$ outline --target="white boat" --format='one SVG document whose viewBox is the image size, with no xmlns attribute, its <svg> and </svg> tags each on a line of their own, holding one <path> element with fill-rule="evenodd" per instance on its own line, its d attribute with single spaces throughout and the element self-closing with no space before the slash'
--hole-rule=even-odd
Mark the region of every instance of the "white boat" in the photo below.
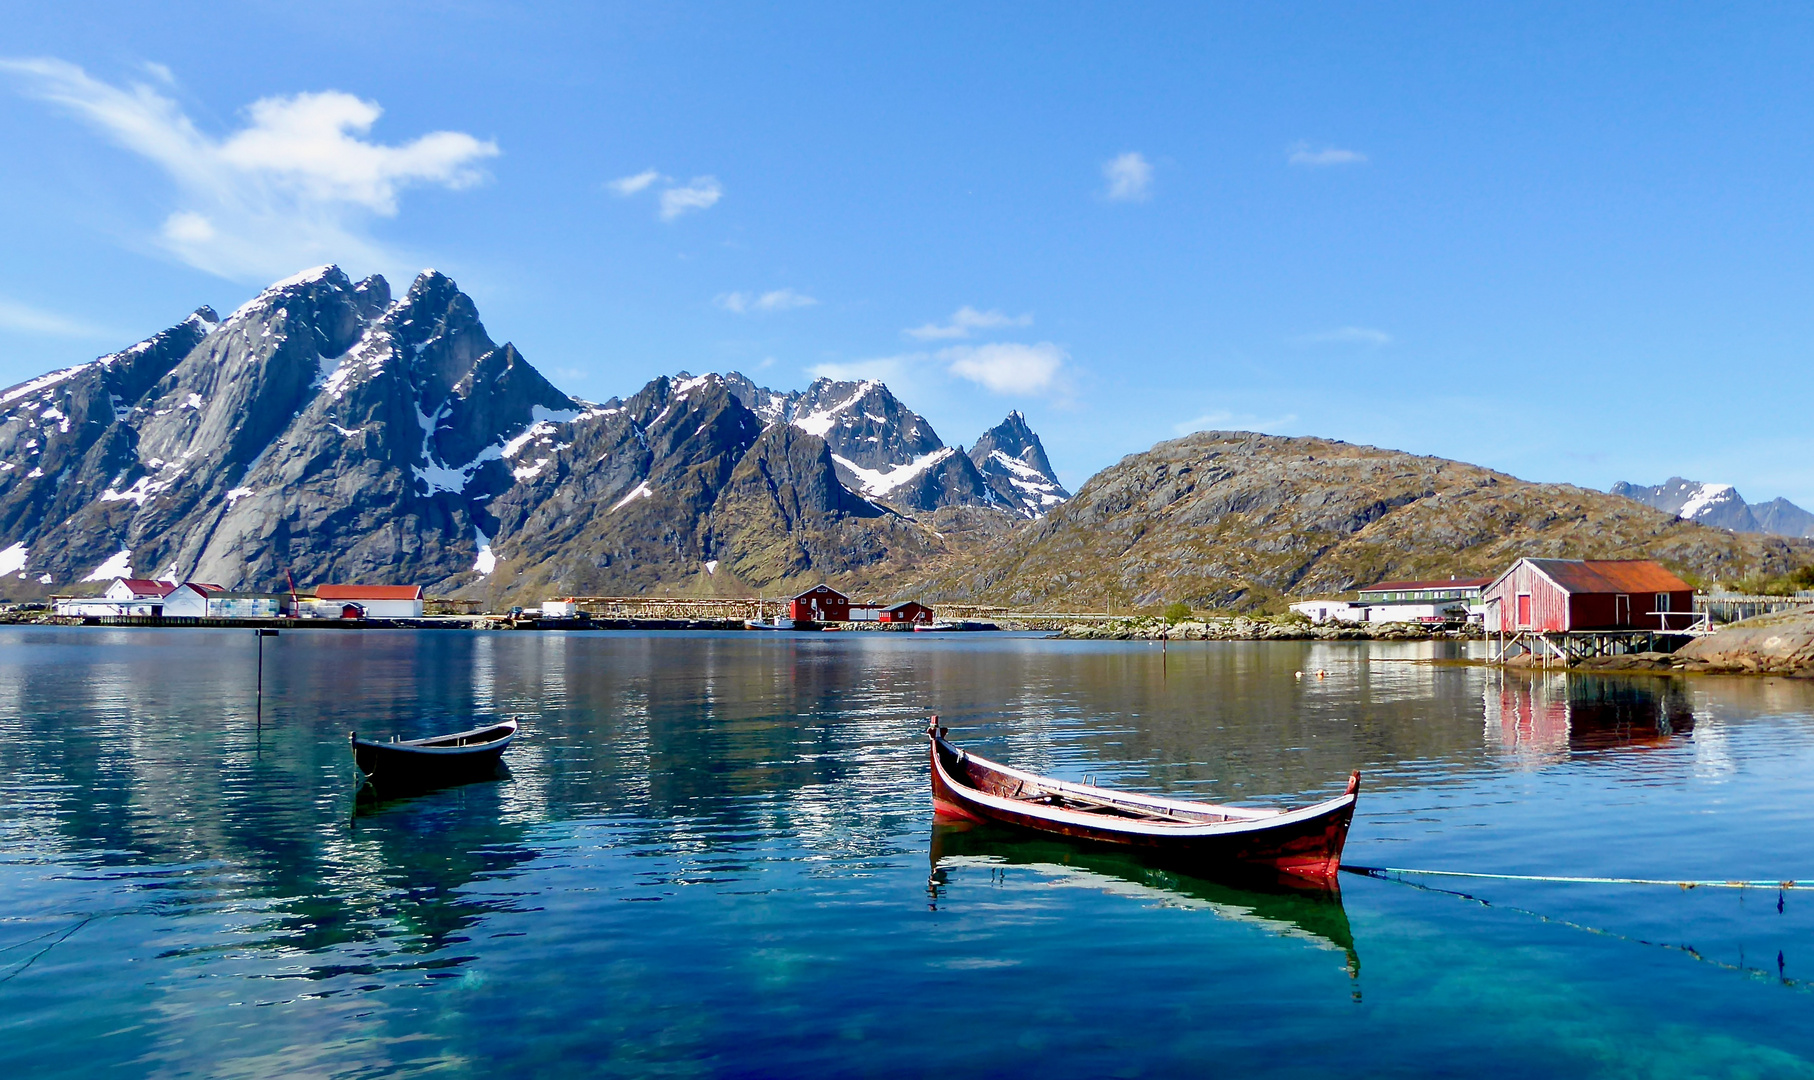
<svg viewBox="0 0 1814 1080">
<path fill-rule="evenodd" d="M 757 619 L 744 619 L 745 628 L 751 630 L 792 630 L 796 629 L 794 619 L 777 617 L 772 621 L 764 621 Z"/>
</svg>

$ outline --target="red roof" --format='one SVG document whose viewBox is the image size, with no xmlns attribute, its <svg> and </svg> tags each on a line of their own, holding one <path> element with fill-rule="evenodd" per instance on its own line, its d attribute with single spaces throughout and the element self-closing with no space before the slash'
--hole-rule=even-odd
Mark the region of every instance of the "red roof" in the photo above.
<svg viewBox="0 0 1814 1080">
<path fill-rule="evenodd" d="M 1384 582 L 1359 588 L 1360 592 L 1388 591 L 1425 590 L 1448 588 L 1481 588 L 1491 583 L 1495 579 L 1487 577 L 1482 578 L 1429 580 L 1425 581 L 1400 581 Z"/>
<path fill-rule="evenodd" d="M 1579 560 L 1529 559 L 1532 565 L 1568 593 L 1635 593 L 1692 592 L 1691 586 L 1656 562 L 1649 560 Z"/>
<path fill-rule="evenodd" d="M 224 586 L 218 584 L 187 581 L 182 584 L 205 596 L 210 593 L 218 593 L 227 591 Z M 172 586 L 172 591 L 181 586 Z"/>
<path fill-rule="evenodd" d="M 422 600 L 423 587 L 418 586 L 367 585 L 321 585 L 314 591 L 318 599 L 341 601 Z"/>
<path fill-rule="evenodd" d="M 125 585 L 136 597 L 143 596 L 165 597 L 178 587 L 175 583 L 164 581 L 148 579 L 121 579 L 121 583 Z"/>
</svg>

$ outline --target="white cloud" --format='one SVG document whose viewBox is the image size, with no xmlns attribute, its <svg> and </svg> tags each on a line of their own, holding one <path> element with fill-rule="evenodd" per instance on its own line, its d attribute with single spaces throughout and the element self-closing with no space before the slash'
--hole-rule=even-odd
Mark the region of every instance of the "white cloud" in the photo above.
<svg viewBox="0 0 1814 1080">
<path fill-rule="evenodd" d="M 1349 326 L 1327 331 L 1302 335 L 1291 340 L 1298 345 L 1337 344 L 1350 344 L 1361 345 L 1377 348 L 1390 343 L 1394 340 L 1390 334 L 1380 330 L 1366 327 Z"/>
<path fill-rule="evenodd" d="M 949 323 L 942 326 L 932 323 L 904 330 L 907 335 L 920 340 L 968 338 L 973 330 L 980 330 L 1030 326 L 1034 320 L 1031 314 L 1010 317 L 997 310 L 981 311 L 969 306 L 964 306 L 954 313 Z"/>
<path fill-rule="evenodd" d="M 653 169 L 648 170 L 608 182 L 605 186 L 620 197 L 628 197 L 639 193 L 659 181 L 666 182 L 670 179 Z"/>
<path fill-rule="evenodd" d="M 364 138 L 383 112 L 377 104 L 337 90 L 260 99 L 247 108 L 248 124 L 222 140 L 202 132 L 174 101 L 143 82 L 123 89 L 94 79 L 78 66 L 57 59 L 0 60 L 0 70 L 21 78 L 29 95 L 65 108 L 118 143 L 162 168 L 176 185 L 185 204 L 167 217 L 158 242 L 189 265 L 229 278 L 264 281 L 303 265 L 327 262 L 399 263 L 365 229 L 370 218 L 395 216 L 400 191 L 418 183 L 460 190 L 484 179 L 477 163 L 500 153 L 496 143 L 453 131 L 432 132 L 405 144 L 387 145 Z"/>
<path fill-rule="evenodd" d="M 752 292 L 732 292 L 720 294 L 713 302 L 725 310 L 740 314 L 746 313 L 788 310 L 816 305 L 816 298 L 797 292 L 790 287 L 759 294 Z"/>
<path fill-rule="evenodd" d="M 0 329 L 30 334 L 55 337 L 88 338 L 104 336 L 99 329 L 48 311 L 0 298 Z"/>
<path fill-rule="evenodd" d="M 1271 418 L 1262 418 L 1254 414 L 1239 414 L 1226 410 L 1217 410 L 1173 425 L 1174 432 L 1181 436 L 1203 430 L 1240 430 L 1273 433 L 1296 422 L 1298 418 L 1295 413 Z"/>
<path fill-rule="evenodd" d="M 1139 152 L 1127 152 L 1112 159 L 1102 165 L 1102 173 L 1108 184 L 1104 197 L 1112 201 L 1141 201 L 1150 197 L 1152 165 Z"/>
<path fill-rule="evenodd" d="M 1300 142 L 1289 148 L 1288 159 L 1289 164 L 1310 167 L 1322 167 L 1365 163 L 1369 160 L 1364 153 L 1328 146 L 1318 150 L 1312 150 L 1308 143 Z"/>
<path fill-rule="evenodd" d="M 951 374 L 980 384 L 998 393 L 1040 393 L 1057 387 L 1060 370 L 1069 357 L 1065 350 L 1048 341 L 1036 344 L 996 343 L 979 346 L 963 346 L 940 351 L 940 359 L 948 361 L 948 370 Z"/>
<path fill-rule="evenodd" d="M 694 177 L 687 185 L 664 190 L 660 196 L 660 216 L 663 221 L 671 221 L 680 216 L 691 211 L 708 209 L 721 199 L 723 192 L 720 183 L 712 176 Z"/>
</svg>

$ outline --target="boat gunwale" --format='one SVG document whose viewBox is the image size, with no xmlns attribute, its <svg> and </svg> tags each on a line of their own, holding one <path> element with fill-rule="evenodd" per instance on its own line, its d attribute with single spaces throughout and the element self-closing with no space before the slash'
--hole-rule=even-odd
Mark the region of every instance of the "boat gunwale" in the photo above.
<svg viewBox="0 0 1814 1080">
<path fill-rule="evenodd" d="M 355 732 L 351 739 L 352 744 L 357 747 L 439 756 L 455 756 L 487 752 L 493 749 L 502 750 L 513 740 L 519 729 L 519 721 L 508 719 L 498 723 L 484 725 L 456 733 L 410 740 L 382 741 L 359 738 Z M 455 740 L 501 730 L 501 735 L 493 739 L 462 745 L 440 745 Z"/>
<path fill-rule="evenodd" d="M 1269 831 L 1325 817 L 1355 803 L 1358 795 L 1352 791 L 1318 803 L 1288 811 L 1220 806 L 1119 791 L 1108 799 L 1099 793 L 1104 789 L 1062 781 L 1005 766 L 956 747 L 939 735 L 930 735 L 935 744 L 934 765 L 944 782 L 962 797 L 1003 813 L 1026 815 L 1059 824 L 1075 825 L 1116 833 L 1178 838 L 1211 837 Z M 987 793 L 950 774 L 938 749 L 950 752 L 960 763 L 971 761 L 1012 778 L 1037 781 L 1046 789 L 1072 793 L 1091 800 L 1112 804 L 1118 801 L 1128 805 L 1181 808 L 1193 813 L 1214 813 L 1239 819 L 1219 822 L 1178 822 L 1112 817 Z"/>
</svg>

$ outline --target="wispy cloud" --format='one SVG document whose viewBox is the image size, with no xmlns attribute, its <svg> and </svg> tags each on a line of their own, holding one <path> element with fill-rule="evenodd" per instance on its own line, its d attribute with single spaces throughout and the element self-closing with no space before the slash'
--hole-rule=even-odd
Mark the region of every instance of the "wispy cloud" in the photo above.
<svg viewBox="0 0 1814 1080">
<path fill-rule="evenodd" d="M 0 298 L 0 329 L 41 336 L 73 338 L 97 338 L 105 335 L 100 329 L 46 310 Z"/>
<path fill-rule="evenodd" d="M 695 177 L 685 184 L 679 184 L 671 177 L 652 167 L 636 173 L 605 182 L 604 187 L 618 197 L 630 198 L 659 187 L 657 198 L 658 216 L 663 222 L 672 221 L 685 214 L 710 208 L 723 198 L 723 187 L 715 177 L 708 175 Z"/>
<path fill-rule="evenodd" d="M 620 197 L 629 197 L 641 192 L 657 182 L 671 182 L 667 177 L 652 168 L 642 172 L 607 182 L 606 187 Z"/>
<path fill-rule="evenodd" d="M 1110 201 L 1142 201 L 1149 198 L 1153 171 L 1150 163 L 1139 152 L 1126 152 L 1103 164 L 1102 173 L 1108 184 L 1103 196 Z"/>
<path fill-rule="evenodd" d="M 902 330 L 904 334 L 919 340 L 932 340 L 968 338 L 973 331 L 1028 326 L 1032 325 L 1033 317 L 1030 313 L 1014 316 L 1009 316 L 998 310 L 981 311 L 966 305 L 955 312 L 948 323 L 944 325 L 928 323 L 919 327 Z"/>
<path fill-rule="evenodd" d="M 397 215 L 399 192 L 415 184 L 464 189 L 485 179 L 478 163 L 499 154 L 497 143 L 454 131 L 433 132 L 397 146 L 365 138 L 383 111 L 377 104 L 337 90 L 262 98 L 246 108 L 248 124 L 222 139 L 203 133 L 173 100 L 143 82 L 120 87 L 93 78 L 75 64 L 52 58 L 0 60 L 0 71 L 18 78 L 29 95 L 69 111 L 123 147 L 153 162 L 175 182 L 183 204 L 167 216 L 156 242 L 190 265 L 229 278 L 262 281 L 312 263 L 339 261 L 394 264 L 399 261 L 366 231 L 371 218 Z M 161 82 L 169 71 L 153 69 Z"/>
<path fill-rule="evenodd" d="M 723 191 L 719 182 L 712 176 L 694 177 L 687 185 L 670 188 L 660 194 L 660 216 L 663 221 L 671 221 L 684 214 L 694 211 L 708 209 L 721 199 Z"/>
<path fill-rule="evenodd" d="M 979 346 L 963 346 L 942 350 L 938 356 L 949 363 L 947 369 L 952 375 L 980 384 L 997 393 L 1044 393 L 1058 388 L 1060 372 L 1070 357 L 1065 350 L 1049 341 L 1035 344 L 995 343 Z"/>
<path fill-rule="evenodd" d="M 1308 167 L 1321 167 L 1363 164 L 1368 161 L 1367 155 L 1357 151 L 1329 146 L 1314 150 L 1305 142 L 1299 142 L 1288 148 L 1288 163 L 1294 165 Z"/>
<path fill-rule="evenodd" d="M 800 293 L 790 287 L 764 293 L 744 292 L 730 292 L 721 294 L 714 299 L 715 304 L 725 310 L 738 314 L 789 310 L 816 305 L 819 301 L 811 296 Z"/>
<path fill-rule="evenodd" d="M 1271 418 L 1263 418 L 1253 414 L 1239 414 L 1226 410 L 1216 410 L 1173 425 L 1174 432 L 1180 436 L 1203 430 L 1239 430 L 1276 433 L 1280 429 L 1295 423 L 1298 417 L 1293 413 Z"/>
<path fill-rule="evenodd" d="M 1331 330 L 1303 335 L 1290 339 L 1295 345 L 1344 344 L 1359 345 L 1376 348 L 1389 344 L 1394 340 L 1391 335 L 1381 330 L 1366 327 L 1349 326 Z"/>
</svg>

